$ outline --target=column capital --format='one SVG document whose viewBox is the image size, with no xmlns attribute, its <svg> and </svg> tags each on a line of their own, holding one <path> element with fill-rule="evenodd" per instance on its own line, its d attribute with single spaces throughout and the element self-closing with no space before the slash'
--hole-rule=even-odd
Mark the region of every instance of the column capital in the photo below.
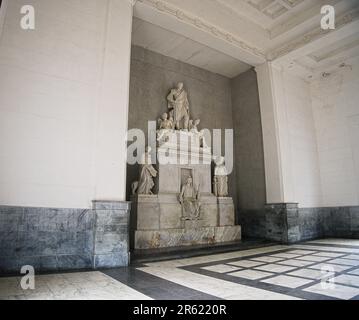
<svg viewBox="0 0 359 320">
<path fill-rule="evenodd" d="M 130 6 L 134 6 L 138 0 L 127 0 L 127 2 L 128 2 L 132 5 Z"/>
</svg>

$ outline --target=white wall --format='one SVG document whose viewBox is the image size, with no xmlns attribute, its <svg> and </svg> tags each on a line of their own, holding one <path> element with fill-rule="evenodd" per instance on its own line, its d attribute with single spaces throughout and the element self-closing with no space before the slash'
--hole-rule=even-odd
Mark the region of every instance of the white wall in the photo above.
<svg viewBox="0 0 359 320">
<path fill-rule="evenodd" d="M 343 206 L 359 205 L 359 59 L 353 59 L 352 63 L 327 77 L 321 77 L 309 83 L 269 63 L 256 68 L 258 79 L 260 97 L 266 171 L 266 182 L 268 202 L 298 202 L 300 207 Z"/>
<path fill-rule="evenodd" d="M 266 171 L 267 203 L 280 202 L 298 202 L 300 207 L 316 207 L 321 205 L 320 175 L 314 123 L 312 112 L 309 84 L 300 78 L 292 75 L 269 63 L 257 68 L 260 97 Z M 263 91 L 263 87 L 267 87 L 267 95 Z M 277 172 L 275 179 L 270 176 Z M 266 76 L 262 75 L 267 68 Z"/>
<path fill-rule="evenodd" d="M 323 206 L 336 206 L 359 205 L 359 63 L 357 59 L 350 67 L 345 67 L 341 71 L 324 78 L 314 81 L 311 86 L 312 102 L 318 144 L 319 160 L 321 176 L 321 185 L 323 197 Z"/>
<path fill-rule="evenodd" d="M 132 5 L 131 0 L 111 0 L 107 9 L 108 18 L 107 21 L 105 39 L 100 86 L 100 100 L 98 105 L 97 118 L 95 164 L 94 169 L 96 173 L 95 182 L 95 193 L 92 199 L 111 200 L 125 200 L 126 196 L 126 167 L 127 145 L 126 140 L 128 121 L 129 95 L 130 68 L 131 52 L 132 16 Z"/>
<path fill-rule="evenodd" d="M 260 101 L 260 107 L 262 128 L 264 156 L 266 191 L 266 199 L 267 203 L 284 203 L 283 181 L 279 140 L 279 133 L 277 117 L 277 111 L 274 88 L 273 71 L 272 63 L 265 63 L 256 67 L 258 85 L 258 89 Z"/>
<path fill-rule="evenodd" d="M 280 135 L 284 174 L 285 196 L 286 202 L 298 202 L 300 207 L 316 207 L 321 205 L 320 170 L 319 172 L 317 145 L 310 93 L 310 88 L 309 84 L 300 78 L 283 71 L 275 70 L 274 76 L 278 84 L 277 88 L 281 98 L 278 98 L 279 120 L 283 129 Z"/>
<path fill-rule="evenodd" d="M 84 1 L 32 0 L 9 0 L 7 4 L 3 29 L 0 40 L 0 205 L 11 205 L 63 207 L 90 207 L 92 199 L 104 199 L 125 200 L 125 139 L 127 124 L 131 25 L 132 21 L 132 6 L 129 0 L 88 0 Z M 35 7 L 36 19 L 36 30 L 21 30 L 20 25 L 20 7 L 24 4 L 31 4 Z"/>
</svg>

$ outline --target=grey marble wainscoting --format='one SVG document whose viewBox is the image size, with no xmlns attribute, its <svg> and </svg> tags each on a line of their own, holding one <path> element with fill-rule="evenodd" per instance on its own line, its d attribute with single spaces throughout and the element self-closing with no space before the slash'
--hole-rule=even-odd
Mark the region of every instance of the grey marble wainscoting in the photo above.
<svg viewBox="0 0 359 320">
<path fill-rule="evenodd" d="M 341 207 L 331 207 L 309 208 L 298 208 L 299 216 L 300 240 L 306 240 L 325 237 L 346 238 L 351 238 L 355 239 L 359 238 L 359 206 L 345 206 Z"/>
<path fill-rule="evenodd" d="M 245 238 L 265 238 L 266 223 L 265 220 L 265 212 L 264 208 L 262 209 L 250 209 L 244 210 L 242 208 L 239 212 L 239 223 L 242 227 L 242 236 Z"/>
<path fill-rule="evenodd" d="M 328 208 L 331 209 L 327 211 L 325 215 L 329 217 L 329 221 L 327 225 L 327 229 L 325 233 L 326 236 L 330 236 L 346 238 L 355 238 L 355 239 L 359 238 L 359 206 L 350 206 L 346 207 L 340 207 Z M 321 208 L 324 209 L 329 209 L 327 208 Z"/>
<path fill-rule="evenodd" d="M 0 272 L 19 272 L 22 265 L 31 265 L 37 270 L 57 270 L 87 268 L 91 268 L 92 264 L 92 257 L 94 229 L 94 213 L 89 209 L 40 208 L 30 207 L 18 207 L 0 206 Z"/>
<path fill-rule="evenodd" d="M 296 242 L 300 240 L 298 219 L 298 204 L 294 203 L 280 203 L 276 204 L 267 204 L 265 207 L 266 239 L 268 239 L 284 243 L 289 243 Z"/>
<path fill-rule="evenodd" d="M 93 209 L 96 215 L 94 243 L 94 268 L 105 268 L 123 266 L 127 266 L 129 263 L 129 215 L 131 206 L 131 202 L 115 201 L 93 201 Z"/>
<path fill-rule="evenodd" d="M 330 221 L 329 208 L 299 208 L 298 211 L 299 238 L 300 241 L 315 239 L 323 237 L 327 234 L 330 228 L 328 224 Z"/>
<path fill-rule="evenodd" d="M 243 236 L 249 238 L 263 238 L 284 243 L 290 243 L 326 237 L 359 238 L 359 206 L 333 207 L 301 208 L 296 204 L 268 204 L 264 209 L 250 210 L 240 210 L 240 221 Z"/>
<path fill-rule="evenodd" d="M 128 231 L 125 222 L 118 217 L 130 214 L 125 209 L 129 204 L 122 204 L 121 210 L 111 209 L 97 209 L 101 202 L 96 202 L 93 209 L 40 208 L 30 207 L 0 206 L 0 274 L 19 273 L 22 266 L 27 265 L 33 266 L 37 272 L 42 271 L 55 271 L 79 269 L 86 269 L 111 266 L 122 266 L 128 264 L 128 249 L 126 245 Z M 126 255 L 123 250 L 127 250 Z"/>
</svg>

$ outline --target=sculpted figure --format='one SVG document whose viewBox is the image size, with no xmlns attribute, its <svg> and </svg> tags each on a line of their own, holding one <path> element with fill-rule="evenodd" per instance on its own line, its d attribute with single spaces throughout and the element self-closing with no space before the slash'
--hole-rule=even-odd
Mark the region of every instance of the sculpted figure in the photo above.
<svg viewBox="0 0 359 320">
<path fill-rule="evenodd" d="M 152 149 L 148 146 L 146 149 L 145 153 L 142 155 L 140 172 L 140 176 L 137 189 L 137 193 L 140 194 L 153 194 L 151 190 L 154 186 L 154 183 L 153 178 L 157 176 L 157 172 L 153 166 L 152 166 L 150 153 Z"/>
<path fill-rule="evenodd" d="M 168 115 L 169 114 L 165 113 L 163 115 L 162 113 L 161 119 L 158 119 L 159 129 L 157 132 L 157 141 L 160 141 L 173 130 L 174 126 L 173 118 L 171 116 L 168 120 Z"/>
<path fill-rule="evenodd" d="M 198 130 L 198 126 L 200 123 L 200 119 L 195 119 L 197 120 L 189 120 L 189 129 L 192 134 L 198 135 L 200 146 L 200 147 L 204 148 L 208 148 L 208 146 L 205 140 L 204 131 L 205 130 Z"/>
<path fill-rule="evenodd" d="M 179 130 L 182 129 L 188 129 L 189 119 L 189 104 L 187 94 L 183 87 L 183 83 L 179 82 L 176 88 L 172 89 L 167 97 L 168 105 L 168 109 L 170 109 L 173 115 L 175 125 L 175 129 Z"/>
<path fill-rule="evenodd" d="M 187 220 L 194 220 L 199 218 L 200 212 L 200 197 L 199 186 L 196 190 L 193 184 L 193 182 L 192 177 L 188 177 L 185 184 L 182 186 L 181 191 L 179 196 L 179 200 L 181 204 L 182 208 L 182 219 Z"/>
<path fill-rule="evenodd" d="M 163 113 L 160 120 L 159 118 L 158 120 L 159 126 L 159 130 L 168 130 L 173 128 L 173 119 L 168 119 L 168 115 L 167 113 Z"/>
<path fill-rule="evenodd" d="M 199 133 L 198 128 L 197 128 L 200 123 L 200 119 L 195 119 L 197 120 L 190 120 L 189 123 L 189 129 L 190 131 L 195 133 Z"/>
<path fill-rule="evenodd" d="M 225 161 L 224 157 L 218 157 L 215 161 L 214 182 L 214 194 L 218 197 L 224 197 L 228 196 L 228 176 L 227 171 L 225 167 Z"/>
</svg>

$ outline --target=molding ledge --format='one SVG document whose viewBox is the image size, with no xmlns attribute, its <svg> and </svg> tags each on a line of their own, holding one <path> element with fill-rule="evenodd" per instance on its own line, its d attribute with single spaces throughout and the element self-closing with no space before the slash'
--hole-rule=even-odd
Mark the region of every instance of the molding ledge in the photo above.
<svg viewBox="0 0 359 320">
<path fill-rule="evenodd" d="M 202 31 L 203 31 L 232 45 L 250 53 L 258 57 L 258 58 L 265 59 L 265 55 L 263 51 L 256 47 L 249 45 L 232 34 L 211 24 L 196 16 L 190 14 L 181 10 L 174 6 L 168 4 L 163 1 L 157 0 L 137 0 L 137 1 L 149 6 L 163 13 L 170 15 L 180 21 L 191 25 Z"/>
<path fill-rule="evenodd" d="M 351 23 L 359 20 L 359 8 L 350 11 L 340 16 L 336 20 L 336 25 L 334 30 L 324 30 L 319 27 L 312 30 L 308 32 L 302 36 L 297 40 L 291 42 L 269 53 L 267 59 L 271 61 L 281 57 L 285 56 L 293 51 L 298 49 L 302 47 L 331 33 L 333 33 Z"/>
</svg>

